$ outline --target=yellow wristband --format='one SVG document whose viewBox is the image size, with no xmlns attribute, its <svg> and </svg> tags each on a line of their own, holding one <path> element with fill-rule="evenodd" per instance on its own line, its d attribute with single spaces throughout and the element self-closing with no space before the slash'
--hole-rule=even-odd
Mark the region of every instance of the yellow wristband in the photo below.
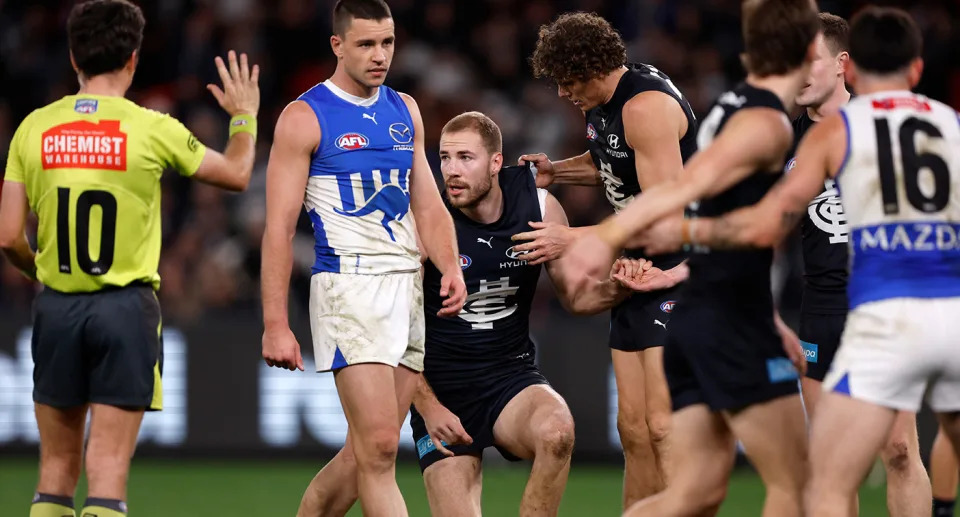
<svg viewBox="0 0 960 517">
<path fill-rule="evenodd" d="M 233 137 L 237 133 L 243 132 L 250 133 L 256 140 L 257 132 L 257 122 L 255 116 L 247 114 L 239 114 L 234 116 L 230 119 L 229 130 L 229 137 Z"/>
</svg>

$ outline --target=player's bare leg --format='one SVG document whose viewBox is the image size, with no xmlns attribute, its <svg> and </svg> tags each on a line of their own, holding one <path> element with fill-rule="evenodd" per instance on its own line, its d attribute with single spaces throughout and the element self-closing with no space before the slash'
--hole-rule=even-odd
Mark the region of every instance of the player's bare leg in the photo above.
<svg viewBox="0 0 960 517">
<path fill-rule="evenodd" d="M 395 479 L 395 467 L 400 427 L 393 367 L 384 364 L 366 363 L 347 366 L 334 373 L 339 396 L 349 425 L 349 434 L 357 465 L 358 492 L 364 514 L 372 517 L 407 516 L 405 505 Z"/>
<path fill-rule="evenodd" d="M 767 517 L 801 517 L 803 513 L 803 494 L 809 471 L 807 456 L 807 428 L 799 395 L 792 395 L 753 405 L 735 413 L 728 414 L 727 418 L 735 436 L 743 443 L 745 451 L 764 483 L 766 494 L 762 516 Z"/>
<path fill-rule="evenodd" d="M 930 503 L 932 496 L 930 480 L 920 456 L 915 412 L 900 411 L 897 415 L 889 437 L 881 452 L 881 457 L 887 472 L 887 506 L 890 517 L 930 516 Z"/>
<path fill-rule="evenodd" d="M 41 494 L 45 494 L 73 499 L 82 466 L 84 431 L 87 409 L 86 405 L 62 409 L 43 404 L 35 403 L 35 412 L 40 435 L 40 456 L 39 477 L 36 491 Z"/>
<path fill-rule="evenodd" d="M 144 413 L 143 409 L 129 409 L 100 404 L 91 404 L 91 420 L 85 460 L 88 488 L 87 507 L 95 506 L 107 508 L 106 504 L 117 505 L 126 500 L 130 464 L 136 445 L 136 441 Z M 110 507 L 115 513 L 102 512 L 106 515 L 120 515 L 118 507 Z"/>
<path fill-rule="evenodd" d="M 806 505 L 808 514 L 820 517 L 855 517 L 851 510 L 859 487 L 885 443 L 896 418 L 896 411 L 832 392 L 824 392 L 821 397 L 813 423 L 811 435 L 811 464 L 812 476 L 807 488 Z"/>
<path fill-rule="evenodd" d="M 806 377 L 801 377 L 801 387 L 804 407 L 806 412 L 807 419 L 808 435 L 812 427 L 812 422 L 815 417 L 815 412 L 823 392 L 822 381 Z M 855 496 L 850 515 L 858 515 L 859 511 L 859 499 Z"/>
<path fill-rule="evenodd" d="M 674 471 L 670 484 L 661 492 L 632 505 L 623 517 L 657 517 L 710 516 L 715 515 L 726 495 L 729 477 L 735 461 L 735 440 L 724 418 L 719 414 L 710 411 L 706 405 L 700 404 L 684 408 L 674 413 L 672 434 Z"/>
<path fill-rule="evenodd" d="M 669 390 L 663 367 L 663 347 L 654 347 L 642 351 L 646 394 L 646 422 L 653 451 L 655 455 L 657 468 L 661 476 L 661 489 L 668 484 L 672 473 L 669 439 L 672 409 Z"/>
<path fill-rule="evenodd" d="M 481 510 L 482 477 L 481 464 L 481 458 L 474 456 L 464 455 L 445 458 L 427 467 L 423 475 L 431 515 L 435 517 L 481 517 Z"/>
<path fill-rule="evenodd" d="M 959 411 L 942 413 L 937 414 L 941 429 L 950 441 L 959 462 L 960 460 L 960 410 Z"/>
<path fill-rule="evenodd" d="M 646 385 L 641 352 L 630 352 L 611 349 L 612 359 L 617 388 L 618 400 L 617 427 L 624 456 L 623 505 L 626 509 L 633 503 L 658 492 L 663 489 L 662 477 L 657 468 L 657 462 L 646 421 Z"/>
<path fill-rule="evenodd" d="M 331 461 L 327 463 L 313 479 L 305 491 L 297 513 L 298 517 L 336 517 L 346 515 L 358 498 L 357 465 L 349 432 L 344 446 Z M 397 403 L 399 422 L 401 426 L 410 407 L 420 374 L 402 365 L 394 369 L 394 383 L 398 399 Z"/>
<path fill-rule="evenodd" d="M 567 482 L 574 443 L 574 425 L 573 418 L 564 400 L 548 385 L 541 384 L 526 387 L 509 401 L 494 424 L 494 438 L 496 443 L 521 459 L 533 459 L 533 465 L 521 502 L 519 516 L 524 517 L 557 515 L 564 490 Z"/>
<path fill-rule="evenodd" d="M 957 492 L 958 483 L 960 483 L 960 465 L 949 439 L 941 427 L 933 443 L 930 460 L 930 474 L 934 504 L 934 517 L 952 516 Z"/>
</svg>

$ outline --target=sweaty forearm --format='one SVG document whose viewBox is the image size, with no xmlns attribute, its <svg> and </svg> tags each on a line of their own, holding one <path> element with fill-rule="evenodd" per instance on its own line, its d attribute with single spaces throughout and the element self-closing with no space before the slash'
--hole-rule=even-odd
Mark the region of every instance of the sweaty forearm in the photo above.
<svg viewBox="0 0 960 517">
<path fill-rule="evenodd" d="M 554 183 L 563 184 L 595 186 L 601 184 L 600 175 L 591 158 L 588 152 L 568 159 L 553 162 L 554 174 Z"/>
<path fill-rule="evenodd" d="M 288 319 L 288 305 L 289 283 L 293 264 L 292 241 L 292 236 L 288 238 L 278 232 L 267 230 L 264 234 L 262 245 L 261 286 L 261 292 L 264 323 L 265 327 L 276 326 L 289 326 Z"/>
<path fill-rule="evenodd" d="M 579 315 L 586 315 L 595 314 L 607 310 L 620 303 L 630 295 L 631 291 L 617 282 L 609 279 L 593 283 L 585 291 L 574 293 L 567 306 L 571 313 Z"/>
</svg>

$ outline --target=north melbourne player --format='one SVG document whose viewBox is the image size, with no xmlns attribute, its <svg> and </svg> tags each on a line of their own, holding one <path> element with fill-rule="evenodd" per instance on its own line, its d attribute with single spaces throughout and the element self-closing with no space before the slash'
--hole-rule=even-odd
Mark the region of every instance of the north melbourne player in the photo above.
<svg viewBox="0 0 960 517">
<path fill-rule="evenodd" d="M 735 456 L 734 440 L 739 439 L 766 486 L 764 516 L 800 516 L 806 471 L 806 429 L 799 395 L 797 366 L 803 368 L 803 351 L 790 333 L 777 324 L 770 285 L 771 249 L 730 251 L 696 247 L 690 261 L 690 276 L 674 315 L 664 354 L 664 366 L 675 413 L 673 440 L 677 472 L 665 491 L 634 506 L 627 513 L 632 516 L 711 515 L 722 502 Z M 758 202 L 780 177 L 794 135 L 787 115 L 808 76 L 820 22 L 808 0 L 747 0 L 743 5 L 744 63 L 748 73 L 745 83 L 722 95 L 699 126 L 698 141 L 700 150 L 687 164 L 680 178 L 649 189 L 592 233 L 585 234 L 568 252 L 588 280 L 603 270 L 603 263 L 644 229 L 661 218 L 683 221 L 677 212 L 688 203 L 698 216 L 715 216 Z"/>
<path fill-rule="evenodd" d="M 307 91 L 287 106 L 279 118 L 267 171 L 267 219 L 263 241 L 262 290 L 264 317 L 263 355 L 268 365 L 291 369 L 303 369 L 299 345 L 289 327 L 287 301 L 292 263 L 292 241 L 302 203 L 314 226 L 316 258 L 311 279 L 310 316 L 316 369 L 333 372 L 350 431 L 344 449 L 317 476 L 318 483 L 330 491 L 338 491 L 344 455 L 355 455 L 361 505 L 366 516 L 406 516 L 404 501 L 395 481 L 395 463 L 401 423 L 409 407 L 423 364 L 423 299 L 414 215 L 420 222 L 423 245 L 442 274 L 439 290 L 444 299 L 441 316 L 457 316 L 466 296 L 459 262 L 452 220 L 442 202 L 425 155 L 423 121 L 414 99 L 383 85 L 395 48 L 394 23 L 388 6 L 381 0 L 338 0 L 333 9 L 333 34 L 329 41 L 339 63 L 332 77 Z M 301 513 L 315 514 L 311 492 L 301 502 Z"/>
<path fill-rule="evenodd" d="M 651 65 L 627 63 L 625 46 L 619 34 L 604 19 L 594 14 L 576 13 L 563 15 L 541 29 L 532 62 L 536 76 L 549 78 L 558 84 L 558 93 L 583 111 L 588 151 L 576 157 L 552 162 L 543 154 L 521 156 L 521 160 L 533 160 L 538 168 L 537 185 L 542 188 L 554 183 L 603 186 L 608 201 L 617 212 L 626 206 L 639 192 L 678 176 L 686 160 L 696 152 L 696 120 L 688 102 L 668 77 Z M 634 295 L 612 309 L 609 341 L 618 394 L 617 425 L 625 459 L 623 506 L 662 490 L 670 476 L 669 441 L 670 401 L 662 369 L 663 346 L 678 290 L 675 286 L 686 269 L 683 252 L 649 257 L 655 269 L 647 271 L 651 282 L 656 274 L 663 282 L 662 289 Z M 515 238 L 521 244 L 515 249 L 530 252 L 531 262 L 538 263 L 559 257 L 576 235 L 589 229 L 543 223 L 534 223 L 535 231 L 519 233 Z M 643 257 L 641 250 L 626 250 L 627 257 Z"/>
<path fill-rule="evenodd" d="M 822 389 L 821 385 L 840 343 L 848 308 L 847 294 L 849 229 L 834 179 L 826 179 L 823 192 L 811 201 L 800 224 L 804 275 L 799 331 L 799 335 L 807 360 L 807 371 L 801 382 L 804 404 L 809 417 L 813 415 Z M 794 150 L 788 155 L 793 157 L 801 139 L 816 122 L 836 112 L 851 99 L 843 78 L 849 62 L 849 26 L 843 18 L 827 13 L 820 13 L 822 35 L 818 37 L 816 54 L 807 84 L 797 97 L 797 105 L 805 109 L 794 121 Z M 887 474 L 887 506 L 891 517 L 909 517 L 925 513 L 931 497 L 930 482 L 920 456 L 915 413 L 903 412 L 899 416 L 881 455 Z M 787 161 L 786 174 L 797 163 L 794 157 Z"/>
<path fill-rule="evenodd" d="M 960 264 L 956 221 L 960 215 L 960 125 L 957 112 L 944 104 L 909 92 L 920 81 L 923 65 L 921 56 L 922 36 L 908 13 L 897 9 L 867 8 L 853 19 L 850 36 L 851 67 L 846 77 L 859 96 L 811 129 L 799 147 L 796 166 L 784 181 L 757 205 L 728 215 L 718 221 L 691 221 L 687 230 L 691 241 L 716 246 L 771 246 L 800 218 L 827 178 L 836 180 L 850 229 L 849 314 L 839 350 L 824 381 L 824 391 L 813 420 L 811 455 L 813 475 L 807 501 L 812 516 L 851 515 L 858 488 L 895 423 L 897 411 L 916 412 L 924 399 L 938 415 L 943 429 L 955 446 L 960 444 L 960 355 L 956 350 L 960 309 Z"/>
<path fill-rule="evenodd" d="M 236 191 L 246 189 L 253 165 L 259 97 L 257 65 L 249 68 L 246 55 L 229 52 L 227 65 L 218 57 L 215 61 L 224 87 L 207 86 L 231 118 L 228 143 L 223 155 L 204 146 L 176 119 L 141 107 L 123 97 L 133 81 L 145 22 L 140 8 L 125 0 L 94 0 L 73 6 L 67 21 L 70 56 L 81 89 L 30 114 L 19 126 L 11 142 L 0 206 L 0 247 L 13 265 L 45 286 L 35 300 L 32 345 L 34 365 L 34 402 L 41 443 L 39 477 L 30 517 L 75 516 L 73 502 L 82 463 L 87 468 L 87 499 L 80 514 L 113 517 L 126 514 L 126 490 L 130 464 L 143 413 L 162 409 L 162 354 L 158 265 L 161 246 L 160 177 L 167 167 L 202 182 Z M 28 210 L 39 217 L 36 256 L 25 238 L 24 227 Z M 84 432 L 89 412 L 89 434 Z"/>
</svg>

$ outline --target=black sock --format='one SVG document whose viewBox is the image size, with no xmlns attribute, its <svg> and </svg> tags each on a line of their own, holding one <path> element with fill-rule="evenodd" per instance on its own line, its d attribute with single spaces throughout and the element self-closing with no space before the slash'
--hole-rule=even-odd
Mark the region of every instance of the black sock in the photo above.
<svg viewBox="0 0 960 517">
<path fill-rule="evenodd" d="M 32 503 L 30 513 L 30 517 L 73 517 L 75 514 L 74 509 L 74 505 L 72 497 L 55 495 L 42 493 L 35 493 Z"/>
<path fill-rule="evenodd" d="M 955 499 L 948 500 L 935 498 L 933 500 L 933 517 L 953 517 L 954 513 Z"/>
</svg>

